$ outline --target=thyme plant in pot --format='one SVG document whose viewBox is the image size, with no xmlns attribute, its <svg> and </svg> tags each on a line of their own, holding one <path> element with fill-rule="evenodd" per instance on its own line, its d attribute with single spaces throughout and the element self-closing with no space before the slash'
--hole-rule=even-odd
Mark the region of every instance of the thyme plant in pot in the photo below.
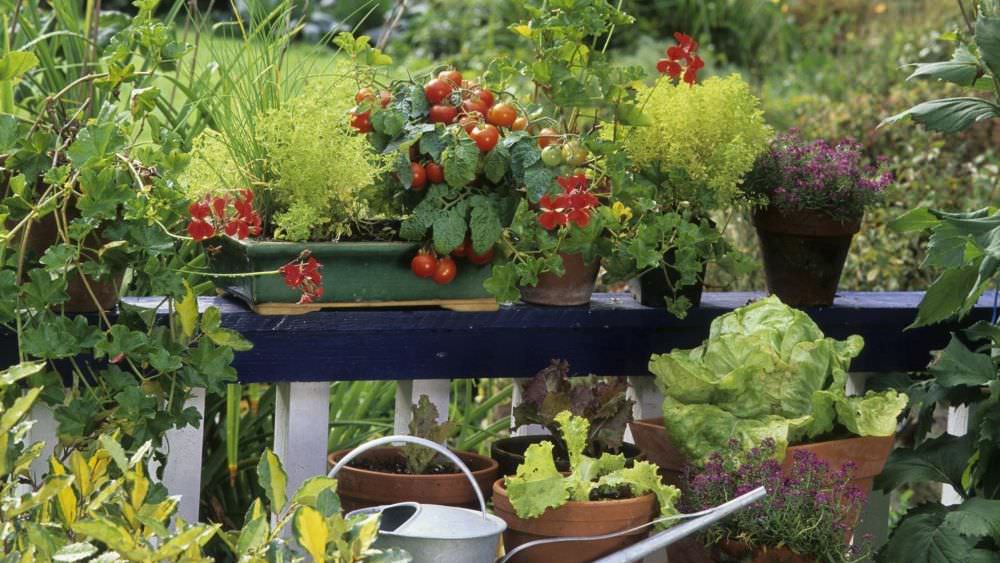
<svg viewBox="0 0 1000 563">
<path fill-rule="evenodd" d="M 339 491 L 345 509 L 352 510 L 407 501 L 479 509 L 477 497 L 468 480 L 454 465 L 428 448 L 408 444 L 401 447 L 384 447 L 372 449 L 346 465 L 337 476 Z M 409 434 L 444 444 L 456 429 L 453 422 L 438 423 L 438 410 L 423 394 L 413 409 L 413 416 L 409 428 Z M 471 471 L 484 494 L 488 495 L 492 484 L 498 476 L 497 462 L 490 458 L 471 452 L 454 452 Z M 333 465 L 352 450 L 348 449 L 329 454 L 329 462 Z"/>
<path fill-rule="evenodd" d="M 629 464 L 639 454 L 633 445 L 624 442 L 625 427 L 632 419 L 633 401 L 626 396 L 628 385 L 624 378 L 570 377 L 569 363 L 563 360 L 553 360 L 549 366 L 541 370 L 531 379 L 521 384 L 522 402 L 513 409 L 514 429 L 530 425 L 539 425 L 548 430 L 549 435 L 520 436 L 498 439 L 491 444 L 491 456 L 498 462 L 501 475 L 512 475 L 524 460 L 524 453 L 530 445 L 545 441 L 553 442 L 556 467 L 561 471 L 569 471 L 568 447 L 560 436 L 560 427 L 555 417 L 564 410 L 587 419 L 590 423 L 583 452 L 592 457 L 600 457 L 603 453 L 623 454 Z"/>
<path fill-rule="evenodd" d="M 753 222 L 759 236 L 768 290 L 793 307 L 828 306 L 833 303 L 842 270 L 854 234 L 859 231 L 865 208 L 881 202 L 883 189 L 892 182 L 892 175 L 865 161 L 861 146 L 850 139 L 832 145 L 823 140 L 807 142 L 794 131 L 778 137 L 767 152 L 759 158 L 744 185 L 745 194 L 760 205 L 753 213 Z"/>
<path fill-rule="evenodd" d="M 682 34 L 677 34 L 678 44 L 668 49 L 668 57 L 658 66 L 664 74 L 651 86 L 639 88 L 637 95 L 648 122 L 604 134 L 619 137 L 631 168 L 628 181 L 615 191 L 615 198 L 631 215 L 623 227 L 614 233 L 612 255 L 605 260 L 607 282 L 633 280 L 632 290 L 645 306 L 667 306 L 676 315 L 683 315 L 689 306 L 699 304 L 705 264 L 713 260 L 735 271 L 748 268 L 747 259 L 727 251 L 717 220 L 725 227 L 727 215 L 738 201 L 740 183 L 773 135 L 765 123 L 759 100 L 751 93 L 749 85 L 737 75 L 710 78 L 698 84 L 695 79 L 702 60 L 696 56 L 697 42 Z"/>
<path fill-rule="evenodd" d="M 711 550 L 702 553 L 703 561 L 766 563 L 770 562 L 797 563 L 819 562 L 847 563 L 865 560 L 870 554 L 870 544 L 865 538 L 857 538 L 852 545 L 850 541 L 856 518 L 864 506 L 864 493 L 851 482 L 854 469 L 850 463 L 835 468 L 808 451 L 794 451 L 788 472 L 774 459 L 776 443 L 770 437 L 746 452 L 738 440 L 732 440 L 725 451 L 712 453 L 703 469 L 687 470 L 682 504 L 687 513 L 707 509 L 759 486 L 765 486 L 769 494 L 761 501 L 711 527 L 702 534 L 703 541 Z M 692 555 L 676 559 L 683 562 L 692 561 Z"/>
<path fill-rule="evenodd" d="M 894 391 L 868 392 L 862 396 L 846 396 L 847 371 L 851 360 L 859 354 L 865 342 L 856 335 L 840 341 L 825 336 L 805 313 L 780 303 L 773 295 L 714 319 L 708 339 L 699 347 L 650 357 L 650 370 L 664 396 L 663 419 L 633 425 L 633 434 L 640 449 L 668 471 L 680 472 L 687 463 L 702 465 L 714 451 L 725 451 L 729 439 L 737 439 L 745 451 L 760 445 L 765 438 L 774 440 L 777 459 L 791 462 L 790 451 L 809 451 L 836 468 L 849 461 L 857 465 L 854 482 L 867 494 L 891 450 L 898 417 L 907 404 L 907 397 Z"/>
<path fill-rule="evenodd" d="M 563 440 L 567 444 L 570 467 L 568 474 L 557 470 L 553 453 L 554 444 L 548 441 L 530 446 L 525 454 L 525 462 L 519 466 L 515 475 L 497 480 L 493 487 L 494 511 L 509 525 L 504 534 L 504 546 L 508 552 L 522 544 L 542 538 L 577 536 L 592 536 L 621 531 L 649 523 L 657 516 L 668 516 L 676 513 L 675 503 L 681 492 L 675 487 L 663 484 L 653 463 L 638 461 L 628 468 L 623 455 L 604 453 L 598 459 L 584 454 L 589 422 L 564 410 L 555 417 Z M 615 552 L 645 537 L 648 530 L 609 539 L 576 543 L 568 552 L 564 545 L 549 545 L 534 547 L 517 554 L 509 560 L 519 563 L 538 563 L 551 561 L 584 562 Z"/>
</svg>

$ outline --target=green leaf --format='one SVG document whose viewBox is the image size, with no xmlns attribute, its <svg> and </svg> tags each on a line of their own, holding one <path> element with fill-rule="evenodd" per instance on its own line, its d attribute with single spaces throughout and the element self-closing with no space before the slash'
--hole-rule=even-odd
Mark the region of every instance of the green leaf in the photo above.
<svg viewBox="0 0 1000 563">
<path fill-rule="evenodd" d="M 543 442 L 529 446 L 525 453 L 525 461 L 518 467 L 515 475 L 507 478 L 506 487 L 510 501 L 517 515 L 522 518 L 532 518 L 542 515 L 547 509 L 562 506 L 569 498 L 569 492 L 562 474 L 556 468 L 553 457 L 553 444 L 547 440 Z"/>
<path fill-rule="evenodd" d="M 994 104 L 986 100 L 978 98 L 948 98 L 924 102 L 901 113 L 884 120 L 879 126 L 889 125 L 908 117 L 930 130 L 945 133 L 956 133 L 964 130 L 976 122 L 1000 116 L 1000 108 Z"/>
<path fill-rule="evenodd" d="M 319 494 L 328 490 L 336 491 L 337 485 L 337 480 L 323 475 L 312 477 L 303 482 L 300 488 L 293 494 L 292 502 L 298 504 L 315 507 Z"/>
<path fill-rule="evenodd" d="M 399 180 L 405 189 L 409 189 L 412 187 L 413 175 L 411 163 L 408 156 L 404 150 L 397 157 L 394 164 L 394 169 Z"/>
<path fill-rule="evenodd" d="M 463 135 L 459 141 L 447 147 L 442 154 L 442 165 L 444 169 L 445 180 L 449 186 L 458 188 L 466 186 L 475 179 L 480 152 L 477 146 L 473 140 Z"/>
<path fill-rule="evenodd" d="M 875 487 L 886 492 L 903 485 L 929 481 L 951 484 L 957 491 L 963 491 L 962 478 L 972 454 L 972 445 L 970 436 L 959 437 L 946 434 L 926 441 L 913 449 L 899 448 L 893 450 L 882 473 L 875 479 Z"/>
<path fill-rule="evenodd" d="M 942 62 L 922 63 L 915 64 L 915 70 L 907 79 L 927 78 L 946 81 L 965 86 L 971 86 L 982 73 L 977 60 L 964 46 L 960 46 L 955 51 L 951 60 Z"/>
<path fill-rule="evenodd" d="M 326 523 L 322 515 L 314 509 L 307 506 L 302 506 L 297 510 L 293 519 L 293 527 L 296 540 L 312 557 L 314 561 L 326 561 L 326 545 L 329 533 Z"/>
<path fill-rule="evenodd" d="M 926 563 L 954 563 L 968 561 L 974 545 L 951 527 L 944 524 L 947 512 L 943 507 L 935 506 L 908 515 L 898 526 L 893 533 L 889 542 L 880 554 L 880 560 L 888 562 Z"/>
<path fill-rule="evenodd" d="M 198 304 L 197 297 L 187 281 L 185 280 L 184 285 L 186 289 L 186 293 L 183 299 L 178 302 L 176 306 L 181 324 L 183 335 L 188 338 L 192 337 L 197 329 L 198 319 Z"/>
<path fill-rule="evenodd" d="M 945 270 L 933 283 L 928 289 L 918 308 L 917 319 L 907 328 L 916 328 L 933 324 L 950 319 L 955 316 L 963 314 L 968 311 L 971 306 L 967 303 L 967 297 L 974 288 L 978 275 L 978 269 L 972 266 Z"/>
<path fill-rule="evenodd" d="M 983 386 L 996 379 L 997 370 L 989 354 L 973 352 L 966 347 L 957 336 L 953 335 L 946 348 L 942 350 L 937 362 L 930 367 L 930 371 L 935 377 L 936 382 L 940 385 L 947 388 L 959 386 Z"/>
<path fill-rule="evenodd" d="M 83 560 L 92 556 L 98 552 L 98 548 L 87 542 L 79 542 L 65 545 L 53 556 L 53 560 L 59 562 L 71 562 Z"/>
<path fill-rule="evenodd" d="M 963 536 L 976 537 L 990 537 L 1000 540 L 1000 500 L 993 500 L 980 497 L 974 497 L 966 500 L 945 517 L 945 523 Z"/>
<path fill-rule="evenodd" d="M 498 183 L 503 179 L 507 172 L 510 157 L 509 152 L 503 145 L 499 144 L 486 155 L 484 162 L 484 173 L 487 179 L 494 184 Z"/>
<path fill-rule="evenodd" d="M 482 254 L 486 252 L 500 239 L 503 229 L 499 216 L 491 201 L 486 204 L 474 207 L 471 213 L 469 224 L 473 249 L 476 254 Z"/>
<path fill-rule="evenodd" d="M 927 208 L 921 207 L 910 210 L 889 223 L 889 227 L 895 231 L 900 233 L 921 232 L 932 228 L 940 224 L 940 219 L 936 216 Z"/>
<path fill-rule="evenodd" d="M 128 470 L 128 460 L 122 447 L 115 439 L 105 434 L 99 437 L 98 439 L 104 449 L 110 456 L 122 473 L 126 473 Z"/>
<path fill-rule="evenodd" d="M 974 40 L 979 49 L 980 54 L 994 76 L 1000 76 L 1000 17 L 986 15 L 981 13 L 976 22 Z"/>
<path fill-rule="evenodd" d="M 38 58 L 32 52 L 18 51 L 10 51 L 0 58 L 0 81 L 11 81 L 15 83 L 21 79 L 24 74 L 39 64 Z"/>
<path fill-rule="evenodd" d="M 429 155 L 433 160 L 437 162 L 441 161 L 441 155 L 446 146 L 443 129 L 436 129 L 422 135 L 419 142 L 419 151 L 424 154 Z"/>
<path fill-rule="evenodd" d="M 216 307 L 208 307 L 202 315 L 202 330 L 209 339 L 214 343 L 220 346 L 230 348 L 236 351 L 246 351 L 252 349 L 252 343 L 245 339 L 237 332 L 229 329 L 221 328 L 221 311 Z"/>
<path fill-rule="evenodd" d="M 30 409 L 43 389 L 39 387 L 33 387 L 15 400 L 11 406 L 6 409 L 0 417 L 0 434 L 5 434 L 11 430 L 14 426 L 20 422 Z"/>
<path fill-rule="evenodd" d="M 633 103 L 623 103 L 618 106 L 616 113 L 618 119 L 621 124 L 627 126 L 648 126 L 653 124 L 652 120 L 649 116 L 645 114 L 639 106 Z"/>
<path fill-rule="evenodd" d="M 899 416 L 906 407 L 908 402 L 907 395 L 891 390 L 882 392 L 869 391 L 864 396 L 842 396 L 834 403 L 837 415 L 837 420 L 854 435 L 861 436 L 889 436 L 895 433 Z"/>
<path fill-rule="evenodd" d="M 139 88 L 133 89 L 130 95 L 130 110 L 133 118 L 140 118 L 152 111 L 156 109 L 160 92 L 159 88 L 155 86 Z"/>
<path fill-rule="evenodd" d="M 20 380 L 31 376 L 41 372 L 46 367 L 46 362 L 41 361 L 35 362 L 23 362 L 12 366 L 4 370 L 0 371 L 0 389 L 13 384 Z"/>
<path fill-rule="evenodd" d="M 80 130 L 74 142 L 67 150 L 67 155 L 72 163 L 78 168 L 83 168 L 114 157 L 115 152 L 122 149 L 126 140 L 119 130 L 114 121 L 102 121 L 95 125 L 87 126 Z"/>
<path fill-rule="evenodd" d="M 74 476 L 70 475 L 50 475 L 45 481 L 41 488 L 26 498 L 22 499 L 21 503 L 7 511 L 5 516 L 10 517 L 14 517 L 28 512 L 42 505 L 53 498 L 63 490 L 71 485 L 74 480 Z"/>
<path fill-rule="evenodd" d="M 402 114 L 393 110 L 383 110 L 375 113 L 372 119 L 372 125 L 375 130 L 384 134 L 389 137 L 394 137 L 403 131 L 406 120 Z"/>
<path fill-rule="evenodd" d="M 266 544 L 269 533 L 268 517 L 265 514 L 248 521 L 244 526 L 240 532 L 236 547 L 236 553 L 239 555 L 246 555 Z"/>
<path fill-rule="evenodd" d="M 441 216 L 434 222 L 433 229 L 433 240 L 435 249 L 439 254 L 446 255 L 464 243 L 467 227 L 464 217 L 463 218 L 454 207 L 446 214 Z"/>
<path fill-rule="evenodd" d="M 266 448 L 258 464 L 257 471 L 260 484 L 270 502 L 272 513 L 279 514 L 283 509 L 287 501 L 286 493 L 287 487 L 287 476 L 280 461 L 271 449 Z"/>
<path fill-rule="evenodd" d="M 537 203 L 541 198 L 552 191 L 556 185 L 555 180 L 556 176 L 552 169 L 546 166 L 543 163 L 539 162 L 524 170 L 524 182 L 528 195 L 530 201 Z"/>
<path fill-rule="evenodd" d="M 571 468 L 580 463 L 583 453 L 587 446 L 587 440 L 589 428 L 589 421 L 585 418 L 581 416 L 574 416 L 569 410 L 560 412 L 556 415 L 555 422 L 559 425 L 562 436 L 566 446 Z"/>
</svg>

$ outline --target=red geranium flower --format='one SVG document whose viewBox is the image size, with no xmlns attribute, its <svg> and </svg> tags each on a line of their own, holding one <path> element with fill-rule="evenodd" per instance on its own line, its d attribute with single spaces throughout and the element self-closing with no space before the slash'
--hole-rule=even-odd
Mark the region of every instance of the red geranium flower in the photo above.
<svg viewBox="0 0 1000 563">
<path fill-rule="evenodd" d="M 658 60 L 657 69 L 661 74 L 667 74 L 674 80 L 681 79 L 692 86 L 696 81 L 698 71 L 704 67 L 704 61 L 696 54 L 699 47 L 698 43 L 693 38 L 677 31 L 674 35 L 677 44 L 666 49 L 667 58 Z"/>
<path fill-rule="evenodd" d="M 210 238 L 220 232 L 224 232 L 228 235 L 241 240 L 251 236 L 258 236 L 261 232 L 261 218 L 253 209 L 253 193 L 249 190 L 243 190 L 235 199 L 228 196 L 206 196 L 203 200 L 191 203 L 189 209 L 191 220 L 187 229 L 189 234 L 194 240 L 199 241 Z"/>
<path fill-rule="evenodd" d="M 563 188 L 563 193 L 554 198 L 547 195 L 542 197 L 539 202 L 540 214 L 538 220 L 544 229 L 549 230 L 572 223 L 580 228 L 584 228 L 588 225 L 592 210 L 600 203 L 597 197 L 592 194 L 587 190 L 588 180 L 583 174 L 557 178 L 557 183 Z"/>
<path fill-rule="evenodd" d="M 279 271 L 284 277 L 285 284 L 293 289 L 301 291 L 302 295 L 298 303 L 303 304 L 311 303 L 323 295 L 322 276 L 320 272 L 322 265 L 306 250 L 301 253 L 299 257 L 281 267 Z"/>
</svg>

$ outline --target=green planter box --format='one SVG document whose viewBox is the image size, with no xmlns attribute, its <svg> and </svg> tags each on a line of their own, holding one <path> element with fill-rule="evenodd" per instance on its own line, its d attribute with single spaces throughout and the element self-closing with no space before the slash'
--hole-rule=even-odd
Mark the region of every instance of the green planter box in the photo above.
<svg viewBox="0 0 1000 563">
<path fill-rule="evenodd" d="M 441 306 L 458 310 L 496 310 L 496 301 L 483 289 L 483 281 L 490 276 L 491 266 L 477 266 L 458 259 L 458 273 L 452 284 L 440 285 L 429 279 L 418 278 L 410 271 L 410 262 L 420 248 L 420 244 L 404 242 L 348 242 L 306 243 L 243 241 L 222 237 L 210 241 L 209 246 L 219 245 L 219 252 L 210 253 L 210 268 L 214 273 L 236 274 L 276 270 L 297 257 L 307 248 L 322 265 L 324 294 L 315 304 L 296 306 L 301 294 L 285 285 L 283 278 L 278 275 L 214 278 L 217 287 L 246 302 L 259 312 L 287 313 L 339 307 L 393 306 Z"/>
</svg>

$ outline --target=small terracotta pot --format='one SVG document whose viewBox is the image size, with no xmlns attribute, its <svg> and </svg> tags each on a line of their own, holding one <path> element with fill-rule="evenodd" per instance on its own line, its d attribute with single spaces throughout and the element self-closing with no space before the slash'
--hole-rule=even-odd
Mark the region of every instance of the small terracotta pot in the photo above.
<svg viewBox="0 0 1000 563">
<path fill-rule="evenodd" d="M 479 503 L 471 484 L 463 473 L 423 475 L 411 475 L 380 472 L 354 468 L 347 465 L 336 476 L 338 483 L 338 494 L 345 512 L 357 509 L 408 501 L 421 503 L 479 509 Z M 492 484 L 498 477 L 498 464 L 490 458 L 470 452 L 453 452 L 469 467 L 487 502 L 490 496 Z M 398 463 L 404 459 L 401 449 L 392 447 L 384 447 L 371 449 L 356 459 L 369 461 L 384 460 Z M 328 461 L 332 465 L 352 450 L 343 450 L 330 454 Z"/>
<path fill-rule="evenodd" d="M 496 481 L 493 486 L 494 512 L 507 523 L 508 527 L 504 534 L 504 546 L 507 551 L 528 542 L 545 538 L 602 535 L 628 529 L 651 521 L 657 509 L 655 495 L 649 494 L 633 499 L 583 502 L 571 501 L 560 507 L 548 510 L 537 518 L 521 519 L 516 515 L 507 495 L 502 478 Z M 633 534 L 604 540 L 551 544 L 528 549 L 512 558 L 512 563 L 580 563 L 587 562 L 618 551 L 641 540 L 649 534 L 648 529 Z"/>
<path fill-rule="evenodd" d="M 533 435 L 531 436 L 516 436 L 495 440 L 491 445 L 490 452 L 491 456 L 499 465 L 499 473 L 501 477 L 515 474 L 518 466 L 524 462 L 524 453 L 529 446 L 549 439 L 549 435 Z M 624 443 L 618 453 L 624 454 L 628 464 L 640 454 L 639 448 L 631 444 Z M 556 466 L 559 471 L 568 472 L 570 468 L 568 459 L 563 459 L 556 457 Z"/>
<path fill-rule="evenodd" d="M 828 306 L 833 304 L 842 271 L 853 237 L 860 229 L 861 219 L 842 223 L 821 212 L 805 211 L 785 214 L 773 207 L 754 212 L 753 219 L 760 241 L 768 291 L 777 296 L 785 303 L 793 307 Z"/>
<path fill-rule="evenodd" d="M 558 276 L 552 273 L 544 273 L 539 276 L 538 282 L 534 287 L 528 286 L 520 287 L 521 300 L 530 304 L 557 306 L 575 306 L 589 304 L 600 265 L 599 259 L 589 263 L 584 262 L 582 254 L 561 254 L 565 271 L 563 276 Z"/>
<path fill-rule="evenodd" d="M 791 467 L 795 451 L 810 451 L 833 470 L 839 470 L 846 462 L 853 462 L 856 466 L 851 484 L 857 487 L 866 495 L 871 491 L 874 478 L 881 473 L 894 444 L 894 435 L 885 437 L 854 437 L 815 443 L 791 446 L 787 448 L 782 467 L 786 473 Z M 630 428 L 636 444 L 646 457 L 667 472 L 681 473 L 687 461 L 683 453 L 675 447 L 666 432 L 662 418 L 654 418 L 630 422 Z"/>
</svg>

